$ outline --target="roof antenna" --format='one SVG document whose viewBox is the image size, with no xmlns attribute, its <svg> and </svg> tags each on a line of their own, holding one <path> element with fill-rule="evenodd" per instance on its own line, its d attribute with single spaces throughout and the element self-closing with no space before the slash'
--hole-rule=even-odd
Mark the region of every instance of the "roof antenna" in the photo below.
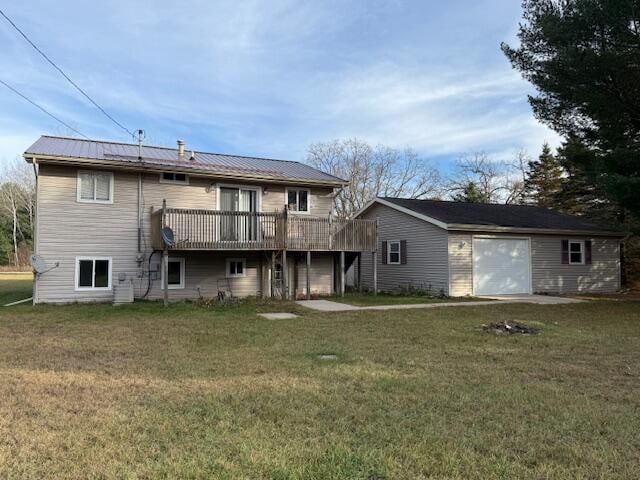
<svg viewBox="0 0 640 480">
<path fill-rule="evenodd" d="M 142 142 L 145 138 L 145 131 L 141 129 L 136 130 L 136 131 L 138 146 L 138 160 L 142 160 L 141 150 L 142 144 Z"/>
</svg>

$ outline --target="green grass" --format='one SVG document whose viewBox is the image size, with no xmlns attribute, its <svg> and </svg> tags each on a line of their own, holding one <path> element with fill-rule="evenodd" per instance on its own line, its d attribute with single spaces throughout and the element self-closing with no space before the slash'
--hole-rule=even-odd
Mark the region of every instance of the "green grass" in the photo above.
<svg viewBox="0 0 640 480">
<path fill-rule="evenodd" d="M 31 272 L 18 272 L 14 273 L 10 272 L 0 272 L 0 307 L 8 303 L 28 298 L 32 296 L 33 276 Z"/>
<path fill-rule="evenodd" d="M 573 305 L 510 305 L 335 314 L 315 313 L 285 302 L 244 303 L 236 307 L 206 309 L 180 303 L 165 309 L 151 302 L 119 307 L 88 305 L 60 307 L 21 305 L 0 310 L 0 478 L 271 478 L 275 479 L 520 478 L 636 478 L 640 461 L 640 302 L 601 302 Z M 482 323 L 514 319 L 544 328 L 540 336 L 506 337 L 482 332 Z M 283 322 L 260 319 L 256 311 L 296 311 L 301 317 Z M 318 360 L 319 353 L 337 353 L 336 361 Z"/>
<path fill-rule="evenodd" d="M 390 294 L 380 293 L 377 295 L 369 294 L 345 293 L 345 296 L 334 295 L 329 299 L 338 302 L 358 306 L 390 305 L 407 304 L 449 303 L 450 302 L 481 301 L 484 299 L 474 297 L 438 297 L 422 295 L 414 295 Z"/>
</svg>

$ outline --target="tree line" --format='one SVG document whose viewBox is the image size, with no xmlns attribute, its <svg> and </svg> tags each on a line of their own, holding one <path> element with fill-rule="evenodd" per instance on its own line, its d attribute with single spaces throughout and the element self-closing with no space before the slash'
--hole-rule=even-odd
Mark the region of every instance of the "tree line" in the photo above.
<svg viewBox="0 0 640 480">
<path fill-rule="evenodd" d="M 20 159 L 16 160 L 5 165 L 0 174 L 0 265 L 20 269 L 27 267 L 29 258 L 33 247 L 33 238 L 35 215 L 35 176 L 30 166 Z"/>
</svg>

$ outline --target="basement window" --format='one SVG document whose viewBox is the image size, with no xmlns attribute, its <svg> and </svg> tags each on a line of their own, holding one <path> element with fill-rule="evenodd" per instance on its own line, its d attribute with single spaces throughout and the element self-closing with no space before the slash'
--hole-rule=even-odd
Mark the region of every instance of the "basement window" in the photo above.
<svg viewBox="0 0 640 480">
<path fill-rule="evenodd" d="M 160 176 L 160 183 L 189 184 L 189 179 L 188 175 L 183 173 L 167 172 L 162 172 Z"/>
<path fill-rule="evenodd" d="M 168 260 L 168 289 L 185 289 L 185 262 L 184 258 L 171 258 L 171 256 Z M 164 269 L 162 269 L 161 280 L 161 286 L 164 286 Z"/>
<path fill-rule="evenodd" d="M 111 257 L 76 257 L 76 263 L 75 282 L 76 290 L 111 290 Z"/>
<path fill-rule="evenodd" d="M 237 258 L 231 258 L 226 260 L 226 275 L 228 278 L 243 277 L 246 275 L 246 260 Z"/>
</svg>

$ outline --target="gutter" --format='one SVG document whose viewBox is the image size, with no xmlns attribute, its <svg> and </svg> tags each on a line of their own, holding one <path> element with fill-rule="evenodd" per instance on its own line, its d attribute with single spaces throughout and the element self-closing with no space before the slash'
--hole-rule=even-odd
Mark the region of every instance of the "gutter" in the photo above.
<svg viewBox="0 0 640 480">
<path fill-rule="evenodd" d="M 447 224 L 447 231 L 454 231 L 482 232 L 497 233 L 524 233 L 544 235 L 544 234 L 553 235 L 582 235 L 617 237 L 622 238 L 626 236 L 625 233 L 610 231 L 588 230 L 555 229 L 535 228 L 509 227 L 504 227 L 492 225 L 457 224 Z"/>
<path fill-rule="evenodd" d="M 331 181 L 327 181 L 282 177 L 277 177 L 261 174 L 227 174 L 220 172 L 212 172 L 211 170 L 194 168 L 193 167 L 186 169 L 177 165 L 143 164 L 131 162 L 131 165 L 121 162 L 115 161 L 40 155 L 26 153 L 22 155 L 29 164 L 37 158 L 40 163 L 44 163 L 58 165 L 67 165 L 106 167 L 113 169 L 133 171 L 170 172 L 176 172 L 203 177 L 229 179 L 239 179 L 257 182 L 269 181 L 270 183 L 287 184 L 293 184 L 309 186 L 344 187 L 349 183 L 341 180 Z"/>
</svg>

